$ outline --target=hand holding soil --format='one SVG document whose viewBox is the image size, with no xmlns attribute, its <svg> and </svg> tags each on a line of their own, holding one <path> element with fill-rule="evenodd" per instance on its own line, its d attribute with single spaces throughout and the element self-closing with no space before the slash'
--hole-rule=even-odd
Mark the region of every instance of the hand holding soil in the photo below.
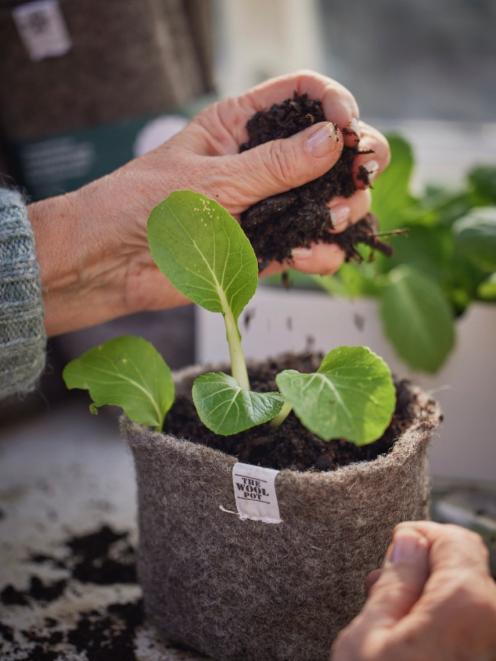
<svg viewBox="0 0 496 661">
<path fill-rule="evenodd" d="M 439 659 L 469 661 L 477 659 L 488 661 L 496 660 L 496 586 L 489 572 L 487 549 L 479 535 L 455 526 L 424 522 L 409 522 L 398 525 L 382 569 L 371 573 L 368 580 L 369 596 L 364 609 L 338 637 L 333 647 L 332 661 L 397 661 Z"/>
<path fill-rule="evenodd" d="M 332 220 L 333 232 L 342 232 L 366 215 L 370 205 L 370 193 L 366 185 L 388 164 L 389 152 L 385 138 L 374 129 L 360 122 L 358 106 L 350 92 L 333 80 L 310 71 L 270 80 L 237 98 L 227 99 L 206 108 L 179 134 L 155 150 L 75 192 L 30 205 L 30 216 L 35 234 L 44 290 L 45 318 L 48 334 L 55 334 L 88 326 L 137 311 L 172 307 L 187 302 L 157 270 L 149 254 L 146 235 L 146 222 L 151 209 L 174 190 L 191 189 L 213 198 L 238 217 L 249 208 L 267 198 L 272 198 L 320 177 L 336 166 L 344 151 L 350 170 L 350 189 L 326 201 L 325 223 Z M 249 138 L 246 123 L 258 112 L 292 98 L 295 93 L 319 102 L 323 116 L 312 115 L 307 128 L 285 139 L 274 139 L 239 153 L 240 148 Z M 346 256 L 339 246 L 318 241 L 295 248 L 290 256 L 291 265 L 305 273 L 334 274 Z M 287 263 L 270 266 L 272 272 L 285 268 Z"/>
</svg>

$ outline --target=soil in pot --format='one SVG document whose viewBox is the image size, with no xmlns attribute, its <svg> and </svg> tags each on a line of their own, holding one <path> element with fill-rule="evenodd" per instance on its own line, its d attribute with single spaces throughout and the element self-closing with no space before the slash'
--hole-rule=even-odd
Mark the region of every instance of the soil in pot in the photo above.
<svg viewBox="0 0 496 661">
<path fill-rule="evenodd" d="M 327 444 L 307 433 L 291 415 L 276 432 L 269 426 L 226 438 L 209 433 L 198 420 L 190 401 L 191 385 L 199 371 L 196 367 L 177 376 L 177 402 L 168 414 L 164 436 L 122 419 L 123 431 L 133 451 L 137 473 L 140 534 L 139 574 L 148 616 L 164 638 L 181 642 L 216 659 L 271 661 L 326 661 L 334 637 L 363 607 L 365 576 L 381 563 L 395 527 L 400 521 L 424 519 L 427 513 L 428 495 L 426 448 L 439 417 L 438 407 L 421 391 L 405 382 L 398 383 L 398 407 L 391 425 L 380 441 L 360 450 L 338 440 Z M 232 476 L 235 456 L 244 462 L 282 469 L 277 477 L 276 492 L 281 521 L 277 526 L 237 516 Z M 251 386 L 259 390 L 274 389 L 274 376 L 283 367 L 314 371 L 321 356 L 304 352 L 250 365 Z M 346 470 L 332 470 L 348 462 Z"/>
<path fill-rule="evenodd" d="M 352 174 L 353 160 L 358 153 L 371 153 L 361 151 L 358 144 L 353 147 L 345 146 L 340 158 L 333 168 L 317 179 L 281 194 L 267 198 L 247 209 L 241 216 L 241 224 L 253 246 L 261 267 L 274 260 L 281 262 L 290 258 L 293 247 L 306 247 L 315 242 L 335 243 L 343 249 L 347 261 L 362 259 L 355 246 L 361 242 L 389 256 L 392 248 L 377 238 L 378 221 L 371 213 L 340 234 L 331 234 L 332 222 L 327 203 L 335 196 L 349 197 L 358 189 Z M 321 102 L 295 93 L 293 97 L 264 111 L 257 112 L 247 123 L 248 141 L 241 145 L 240 150 L 245 151 L 268 141 L 288 137 L 316 123 L 326 120 Z M 369 185 L 368 171 L 361 165 L 357 177 L 365 186 Z"/>
<path fill-rule="evenodd" d="M 424 415 L 430 415 L 436 406 L 433 400 L 427 405 L 419 406 L 417 393 L 408 380 L 395 380 L 397 395 L 396 409 L 391 422 L 381 438 L 369 445 L 358 447 L 342 439 L 325 442 L 304 427 L 292 412 L 281 426 L 275 429 L 268 424 L 256 427 L 231 437 L 220 436 L 207 429 L 199 419 L 189 395 L 179 393 L 171 410 L 167 416 L 164 431 L 185 439 L 200 443 L 234 456 L 241 462 L 278 469 L 326 471 L 360 461 L 372 461 L 380 455 L 390 451 L 399 435 L 418 417 L 422 409 Z M 263 392 L 277 390 L 275 375 L 284 369 L 294 369 L 304 372 L 316 371 L 322 359 L 322 354 L 306 352 L 297 355 L 288 353 L 261 363 L 255 363 L 249 366 L 250 382 L 253 390 Z"/>
</svg>

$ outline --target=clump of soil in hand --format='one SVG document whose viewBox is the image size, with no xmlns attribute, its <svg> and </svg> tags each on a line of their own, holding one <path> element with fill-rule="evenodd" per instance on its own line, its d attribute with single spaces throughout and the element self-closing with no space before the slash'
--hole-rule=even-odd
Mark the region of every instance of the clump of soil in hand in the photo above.
<svg viewBox="0 0 496 661">
<path fill-rule="evenodd" d="M 338 162 L 324 175 L 304 185 L 265 199 L 246 210 L 241 216 L 241 224 L 252 244 L 262 269 L 269 262 L 274 260 L 281 262 L 290 258 L 293 248 L 309 247 L 311 243 L 320 242 L 338 244 L 343 250 L 347 261 L 361 258 L 355 247 L 358 243 L 364 243 L 386 254 L 391 254 L 391 248 L 377 238 L 377 221 L 370 212 L 358 223 L 339 234 L 331 234 L 332 222 L 327 203 L 335 196 L 350 197 L 357 189 L 352 173 L 354 158 L 360 151 L 358 146 L 351 147 L 345 146 Z M 318 122 L 326 121 L 321 102 L 295 93 L 293 97 L 264 111 L 257 112 L 247 123 L 248 141 L 240 146 L 240 152 L 250 149 L 268 141 L 288 137 Z M 365 185 L 369 185 L 368 171 L 362 165 L 357 176 Z"/>
<path fill-rule="evenodd" d="M 279 427 L 274 428 L 266 424 L 229 437 L 219 436 L 207 429 L 200 421 L 190 397 L 179 394 L 166 419 L 164 431 L 193 442 L 202 444 L 235 456 L 242 462 L 278 469 L 327 471 L 359 461 L 371 461 L 390 451 L 399 435 L 407 428 L 418 413 L 417 397 L 407 380 L 395 381 L 397 401 L 392 421 L 380 439 L 368 445 L 359 447 L 341 438 L 325 442 L 303 426 L 293 412 Z M 260 392 L 277 391 L 275 376 L 283 369 L 294 369 L 304 372 L 317 371 L 323 355 L 310 352 L 300 354 L 284 354 L 277 358 L 249 367 L 250 384 L 253 390 Z"/>
</svg>

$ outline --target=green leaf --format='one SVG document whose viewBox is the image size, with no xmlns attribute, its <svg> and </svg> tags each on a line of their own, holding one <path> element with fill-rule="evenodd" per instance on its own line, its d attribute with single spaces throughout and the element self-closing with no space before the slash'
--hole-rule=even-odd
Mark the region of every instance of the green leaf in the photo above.
<svg viewBox="0 0 496 661">
<path fill-rule="evenodd" d="M 453 315 L 445 296 L 439 286 L 434 280 L 411 267 L 403 265 L 392 270 L 389 275 L 389 281 L 383 290 L 381 300 L 381 314 L 385 331 L 398 353 L 412 368 L 431 373 L 435 372 L 440 368 L 454 345 L 455 333 Z"/>
<path fill-rule="evenodd" d="M 495 204 L 496 202 L 496 166 L 487 166 L 478 166 L 471 170 L 468 177 L 470 185 L 478 203 L 482 205 Z"/>
<path fill-rule="evenodd" d="M 387 135 L 391 151 L 391 162 L 389 166 L 373 184 L 372 211 L 377 215 L 382 231 L 401 227 L 405 222 L 405 216 L 416 202 L 409 190 L 414 161 L 412 148 L 406 140 L 397 135 Z"/>
<path fill-rule="evenodd" d="M 377 296 L 381 286 L 380 277 L 376 272 L 375 264 L 369 263 L 356 264 L 352 263 L 345 263 L 341 267 L 338 273 L 332 276 L 313 276 L 314 281 L 321 287 L 330 294 L 335 296 L 352 298 L 363 297 L 372 297 Z"/>
<path fill-rule="evenodd" d="M 258 263 L 250 242 L 235 219 L 218 203 L 200 194 L 190 191 L 178 191 L 171 194 L 152 211 L 148 223 L 148 241 L 152 256 L 158 267 L 176 288 L 191 300 L 210 311 L 226 314 L 231 311 L 235 321 L 255 292 L 258 280 Z"/>
<path fill-rule="evenodd" d="M 123 336 L 109 341 L 89 350 L 66 366 L 63 372 L 63 377 L 67 388 L 88 390 L 93 402 L 89 409 L 96 414 L 96 409 L 105 405 L 114 405 L 121 408 L 130 420 L 156 429 L 161 429 L 166 415 L 174 400 L 174 385 L 170 369 L 161 356 L 151 344 L 142 338 L 134 336 Z"/>
<path fill-rule="evenodd" d="M 358 445 L 364 445 L 372 442 L 380 437 L 389 424 L 395 408 L 395 390 L 390 370 L 382 359 L 366 347 L 338 347 L 326 355 L 317 372 L 306 374 L 291 370 L 282 371 L 276 378 L 277 384 L 286 401 L 292 404 L 296 414 L 305 426 L 324 440 L 344 438 Z"/>
<path fill-rule="evenodd" d="M 492 273 L 489 277 L 480 284 L 478 288 L 477 293 L 480 299 L 487 301 L 496 301 L 496 273 Z"/>
<path fill-rule="evenodd" d="M 483 270 L 488 272 L 492 272 L 496 270 L 496 207 L 482 207 L 475 209 L 467 215 L 457 221 L 454 225 L 454 231 L 456 243 L 458 250 L 474 264 Z"/>
<path fill-rule="evenodd" d="M 473 196 L 466 191 L 458 192 L 446 191 L 443 197 L 439 199 L 437 203 L 428 210 L 434 220 L 434 224 L 440 225 L 449 228 L 451 228 L 455 221 L 469 212 L 473 208 L 474 204 Z"/>
<path fill-rule="evenodd" d="M 253 392 L 242 388 L 234 378 L 222 372 L 202 374 L 194 380 L 192 392 L 193 401 L 201 421 L 213 432 L 225 436 L 230 436 L 272 420 L 282 408 L 283 400 L 279 393 L 270 392 L 264 393 Z"/>
<path fill-rule="evenodd" d="M 387 263 L 389 271 L 402 264 L 407 264 L 441 283 L 445 273 L 447 263 L 450 259 L 453 251 L 453 239 L 450 229 L 440 226 L 415 225 L 408 228 L 406 235 L 392 237 L 389 241 L 393 248 L 393 254 Z"/>
</svg>

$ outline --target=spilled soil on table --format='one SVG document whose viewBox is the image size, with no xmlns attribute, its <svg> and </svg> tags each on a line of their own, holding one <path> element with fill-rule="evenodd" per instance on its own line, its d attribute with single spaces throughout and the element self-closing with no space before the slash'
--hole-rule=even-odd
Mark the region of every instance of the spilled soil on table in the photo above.
<svg viewBox="0 0 496 661">
<path fill-rule="evenodd" d="M 0 658 L 5 659 L 32 659 L 38 661 L 55 661 L 75 652 L 86 655 L 87 661 L 136 661 L 135 638 L 138 627 L 143 623 L 143 600 L 139 597 L 126 601 L 119 600 L 102 607 L 93 607 L 78 613 L 74 619 L 44 617 L 38 625 L 27 628 L 11 627 L 5 621 L 0 623 Z M 22 607 L 27 610 L 44 608 L 67 595 L 68 590 L 76 597 L 86 593 L 90 595 L 95 586 L 137 586 L 135 550 L 130 540 L 128 531 L 117 531 L 107 525 L 102 525 L 86 534 L 68 536 L 61 544 L 62 550 L 66 552 L 62 559 L 61 554 L 33 553 L 24 560 L 35 567 L 65 570 L 66 578 L 52 580 L 42 579 L 34 571 L 26 587 L 19 587 L 9 584 L 0 589 L 0 603 L 7 607 Z"/>
</svg>

